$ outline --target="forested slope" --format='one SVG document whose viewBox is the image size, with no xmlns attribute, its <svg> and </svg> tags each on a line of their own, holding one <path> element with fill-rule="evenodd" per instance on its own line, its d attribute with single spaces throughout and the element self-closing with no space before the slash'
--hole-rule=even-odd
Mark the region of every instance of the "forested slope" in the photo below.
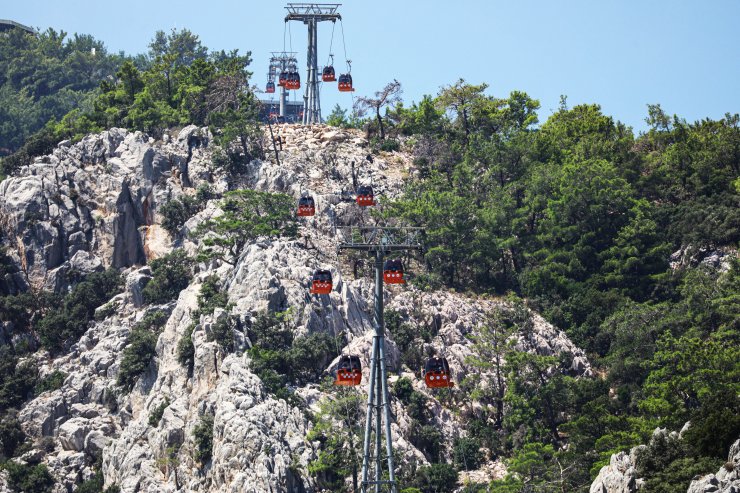
<svg viewBox="0 0 740 493">
<path fill-rule="evenodd" d="M 538 119 L 539 102 L 521 91 L 506 95 L 460 80 L 410 106 L 393 105 L 382 118 L 387 139 L 379 139 L 378 119 L 346 118 L 340 108 L 328 119 L 335 128 L 279 128 L 285 144 L 279 165 L 256 117 L 256 97 L 249 89 L 248 55 L 209 51 L 188 31 L 157 34 L 147 57 L 88 59 L 95 41 L 83 36 L 66 43 L 51 30 L 35 39 L 18 33 L 0 40 L 23 55 L 2 59 L 0 95 L 26 103 L 1 120 L 13 155 L 3 160 L 2 242 L 0 406 L 4 481 L 10 489 L 48 491 L 87 482 L 88 489 L 188 488 L 251 487 L 350 489 L 357 439 L 336 413 L 357 407 L 360 393 L 337 393 L 321 382 L 338 351 L 364 352 L 370 321 L 364 259 L 333 256 L 333 224 L 383 223 L 425 226 L 424 256 L 408 260 L 411 287 L 391 293 L 387 318 L 393 364 L 394 433 L 400 454 L 398 477 L 406 491 L 586 491 L 613 454 L 646 443 L 630 458 L 611 459 L 625 487 L 645 491 L 685 491 L 694 476 L 717 471 L 740 434 L 740 116 L 689 123 L 653 105 L 647 108 L 648 131 L 639 135 L 593 105 L 562 106 L 544 122 Z M 420 362 L 435 353 L 449 356 L 458 385 L 454 392 L 432 394 L 419 385 Z M 375 184 L 381 203 L 374 213 L 360 213 L 337 199 L 336 192 L 358 180 Z M 342 286 L 326 303 L 307 298 L 302 281 L 319 265 L 334 268 Z M 314 222 L 297 226 L 290 207 L 306 188 L 316 195 L 321 211 Z M 273 418 L 274 408 L 290 418 L 284 424 Z M 240 456 L 237 435 L 249 454 Z"/>
</svg>

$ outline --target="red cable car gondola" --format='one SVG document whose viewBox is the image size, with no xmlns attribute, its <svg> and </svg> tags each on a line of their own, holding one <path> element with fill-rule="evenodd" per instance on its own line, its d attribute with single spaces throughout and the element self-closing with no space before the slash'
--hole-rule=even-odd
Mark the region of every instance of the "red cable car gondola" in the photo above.
<svg viewBox="0 0 740 493">
<path fill-rule="evenodd" d="M 274 93 L 275 91 L 275 86 L 274 82 L 270 81 L 268 81 L 266 85 L 266 89 L 265 92 L 268 93 Z"/>
<path fill-rule="evenodd" d="M 340 359 L 337 367 L 334 385 L 343 386 L 355 386 L 360 385 L 362 377 L 362 371 L 359 357 L 354 355 L 343 355 Z"/>
<path fill-rule="evenodd" d="M 402 261 L 399 258 L 394 260 L 386 260 L 384 264 L 384 282 L 387 284 L 402 284 L 406 283 L 404 277 L 404 273 Z"/>
<path fill-rule="evenodd" d="M 286 88 L 289 89 L 300 89 L 301 84 L 300 83 L 300 76 L 298 72 L 292 72 L 288 74 L 288 79 L 286 84 Z"/>
<path fill-rule="evenodd" d="M 331 65 L 324 67 L 322 73 L 322 81 L 325 82 L 332 82 L 336 81 L 336 78 L 335 71 L 332 65 Z"/>
<path fill-rule="evenodd" d="M 299 199 L 297 212 L 297 216 L 304 217 L 309 217 L 315 215 L 315 206 L 314 199 L 310 196 L 303 196 Z"/>
<path fill-rule="evenodd" d="M 363 185 L 357 188 L 357 192 L 356 203 L 360 206 L 374 206 L 376 203 L 374 199 L 374 195 L 372 187 L 367 185 Z"/>
<path fill-rule="evenodd" d="M 451 372 L 446 358 L 432 357 L 426 363 L 424 371 L 424 377 L 427 388 L 449 388 L 454 387 L 454 384 L 451 380 Z"/>
<path fill-rule="evenodd" d="M 320 270 L 315 271 L 313 275 L 311 288 L 310 289 L 310 294 L 327 294 L 331 293 L 333 284 L 332 283 L 332 276 L 330 270 Z"/>
<path fill-rule="evenodd" d="M 338 88 L 340 92 L 350 92 L 354 91 L 352 78 L 351 74 L 340 74 L 338 81 Z"/>
<path fill-rule="evenodd" d="M 288 81 L 288 72 L 284 71 L 282 71 L 279 76 L 278 81 L 278 85 L 280 86 L 284 86 L 288 87 L 286 85 Z"/>
</svg>

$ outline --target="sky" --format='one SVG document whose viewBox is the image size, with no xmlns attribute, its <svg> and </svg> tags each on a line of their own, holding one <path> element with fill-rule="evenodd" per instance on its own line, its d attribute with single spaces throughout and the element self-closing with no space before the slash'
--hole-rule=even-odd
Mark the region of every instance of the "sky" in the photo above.
<svg viewBox="0 0 740 493">
<path fill-rule="evenodd" d="M 513 90 L 522 90 L 541 102 L 540 121 L 544 122 L 558 107 L 561 94 L 567 96 L 568 107 L 583 103 L 600 103 L 603 112 L 641 132 L 646 129 L 647 104 L 660 103 L 665 111 L 691 121 L 707 118 L 719 119 L 726 113 L 740 113 L 740 0 L 516 0 L 505 1 L 377 0 L 345 0 L 339 9 L 343 21 L 336 24 L 331 48 L 332 22 L 321 22 L 318 35 L 320 69 L 333 51 L 338 72 L 344 70 L 346 57 L 351 59 L 355 96 L 370 95 L 394 79 L 401 81 L 406 106 L 463 77 L 468 83 L 488 83 L 487 94 L 504 98 Z M 284 22 L 286 2 L 273 0 L 181 0 L 174 2 L 139 0 L 116 2 L 81 0 L 2 0 L 0 16 L 38 28 L 92 34 L 114 52 L 143 53 L 157 30 L 189 28 L 211 49 L 252 51 L 253 82 L 264 88 L 270 52 L 293 48 L 305 75 L 307 32 L 304 24 Z M 322 115 L 327 116 L 335 104 L 351 108 L 353 94 L 339 93 L 334 84 L 324 84 L 321 91 Z"/>
</svg>

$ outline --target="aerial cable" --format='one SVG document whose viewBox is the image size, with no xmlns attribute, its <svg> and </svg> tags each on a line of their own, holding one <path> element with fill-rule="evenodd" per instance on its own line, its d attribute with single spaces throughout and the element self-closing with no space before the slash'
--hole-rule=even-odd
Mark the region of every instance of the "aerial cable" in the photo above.
<svg viewBox="0 0 740 493">
<path fill-rule="evenodd" d="M 289 26 L 287 21 L 286 20 L 284 27 L 283 46 L 283 53 L 285 53 L 286 47 L 286 33 L 287 29 Z"/>
<path fill-rule="evenodd" d="M 291 28 L 289 23 L 287 23 L 288 25 L 288 29 L 289 43 L 290 51 L 292 54 L 292 35 Z"/>
<path fill-rule="evenodd" d="M 358 453 L 353 440 L 354 427 L 351 423 L 357 422 L 357 428 L 361 429 L 359 421 L 357 419 L 353 419 L 357 413 L 350 413 L 350 406 L 347 396 L 341 396 L 340 394 L 340 398 L 345 397 L 344 402 L 344 412 L 348 423 L 350 423 L 349 430 L 349 439 L 353 445 L 350 447 L 355 469 L 360 462 L 358 460 Z M 334 340 L 337 353 L 341 360 L 342 353 L 338 341 L 338 337 L 334 336 Z M 329 299 L 329 312 L 333 320 L 334 311 L 330 296 Z M 345 389 L 348 391 L 343 393 L 341 388 L 339 393 L 346 394 L 350 394 L 352 389 Z M 347 338 L 347 342 L 349 343 L 349 338 Z"/>
<path fill-rule="evenodd" d="M 333 65 L 333 56 L 332 52 L 333 44 L 333 40 L 336 24 L 336 22 L 332 22 L 332 31 L 330 43 L 329 54 L 328 65 Z"/>
<path fill-rule="evenodd" d="M 340 24 L 342 35 L 342 39 L 344 54 L 345 60 L 347 61 L 348 71 L 351 72 L 351 67 L 349 63 L 350 63 L 347 55 L 346 44 L 344 33 L 343 24 L 342 20 L 340 18 Z"/>
</svg>

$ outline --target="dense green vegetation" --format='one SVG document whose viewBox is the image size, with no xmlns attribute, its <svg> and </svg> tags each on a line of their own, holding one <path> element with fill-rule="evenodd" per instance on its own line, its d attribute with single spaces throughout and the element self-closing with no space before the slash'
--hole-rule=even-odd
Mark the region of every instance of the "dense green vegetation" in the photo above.
<svg viewBox="0 0 740 493">
<path fill-rule="evenodd" d="M 147 369 L 156 354 L 156 343 L 162 327 L 166 322 L 168 317 L 167 313 L 157 310 L 149 313 L 133 327 L 127 339 L 116 383 L 126 391 L 130 391 L 134 386 L 139 378 Z"/>
<path fill-rule="evenodd" d="M 204 467 L 210 460 L 212 456 L 213 446 L 213 435 L 214 417 L 210 414 L 207 413 L 202 416 L 200 421 L 194 428 L 192 433 L 195 444 L 194 454 L 193 457 Z"/>
<path fill-rule="evenodd" d="M 152 260 L 149 264 L 152 270 L 152 278 L 146 285 L 142 291 L 144 301 L 148 303 L 166 303 L 175 300 L 181 291 L 188 286 L 192 275 L 192 261 L 182 249 L 177 249 L 162 257 Z"/>
<path fill-rule="evenodd" d="M 19 29 L 10 30 L 0 37 L 0 156 L 14 152 L 20 148 L 30 136 L 51 121 L 60 120 L 69 112 L 79 108 L 91 110 L 97 89 L 102 81 L 115 74 L 125 57 L 107 53 L 103 43 L 88 35 L 76 34 L 70 37 L 64 31 L 58 32 L 51 28 L 34 36 Z"/>
<path fill-rule="evenodd" d="M 74 342 L 87 330 L 89 322 L 93 319 L 96 308 L 103 304 L 121 289 L 122 281 L 120 273 L 114 269 L 109 269 L 103 272 L 90 274 L 86 279 L 75 286 L 71 292 L 60 301 L 59 308 L 49 311 L 39 323 L 37 329 L 42 346 L 51 352 L 58 352 L 64 349 Z"/>
<path fill-rule="evenodd" d="M 425 226 L 425 251 L 416 284 L 422 289 L 450 288 L 475 294 L 507 295 L 512 308 L 492 312 L 477 335 L 471 337 L 472 356 L 465 362 L 474 368 L 455 393 L 437 393 L 441 404 L 457 410 L 472 399 L 480 405 L 462 416 L 467 435 L 445 444 L 427 398 L 402 377 L 392 389 L 411 419 L 409 438 L 431 464 L 398 472 L 406 492 L 450 492 L 461 470 L 477 468 L 484 460 L 502 458 L 510 475 L 489 485 L 466 485 L 466 491 L 584 491 L 611 453 L 647 442 L 636 464 L 648 492 L 683 490 L 694 475 L 716 470 L 740 431 L 740 262 L 731 259 L 729 271 L 700 263 L 707 252 L 736 249 L 740 240 L 740 115 L 689 123 L 651 104 L 648 109 L 648 131 L 638 135 L 594 105 L 562 106 L 543 123 L 538 119 L 539 102 L 520 91 L 501 98 L 488 95 L 486 84 L 472 85 L 460 80 L 408 107 L 398 104 L 381 117 L 380 108 L 395 101 L 401 85 L 364 103 L 376 113 L 369 122 L 336 107 L 327 120 L 331 125 L 368 129 L 373 151 L 411 150 L 417 172 L 400 199 L 387 203 L 381 214 L 386 221 Z M 0 37 L 0 151 L 3 175 L 11 172 L 66 138 L 79 139 L 88 132 L 119 126 L 159 136 L 167 129 L 192 123 L 210 126 L 220 148 L 212 165 L 237 175 L 251 158 L 262 156 L 254 94 L 248 89 L 250 56 L 208 50 L 191 31 L 157 32 L 146 56 L 111 55 L 93 37 L 47 31 L 35 37 L 16 30 Z M 24 357 L 39 345 L 53 355 L 64 352 L 84 333 L 96 310 L 121 288 L 120 274 L 111 270 L 77 281 L 69 293 L 12 293 L 0 278 L 0 322 L 13 324 L 15 343 L 0 347 L 0 440 L 4 457 L 16 456 L 28 446 L 15 410 L 34 394 L 59 388 L 66 375 L 56 372 L 41 380 L 32 361 Z M 250 365 L 270 393 L 300 405 L 291 387 L 318 381 L 326 364 L 336 355 L 337 343 L 324 333 L 295 337 L 287 315 L 260 313 L 248 328 Z M 261 237 L 296 236 L 297 228 L 290 196 L 237 189 L 222 197 L 223 215 L 204 223 L 198 232 L 206 241 L 200 257 L 234 262 L 245 246 Z M 321 486 L 339 492 L 346 476 L 356 475 L 354 413 L 338 426 L 333 417 L 362 404 L 345 394 L 322 406 L 310 438 L 320 441 L 319 456 L 308 468 Z M 532 322 L 528 307 L 537 310 L 586 350 L 597 376 L 581 379 L 571 371 L 572 355 L 548 356 L 517 352 L 508 341 L 513 332 L 531 336 Z M 151 363 L 164 317 L 154 311 L 130 331 L 117 383 L 129 391 Z M 151 263 L 153 278 L 142 291 L 146 303 L 169 304 L 190 281 L 194 264 L 180 249 Z M 401 362 L 415 372 L 424 364 L 423 344 L 435 337 L 438 326 L 414 326 L 392 310 L 386 313 L 387 331 L 401 352 Z M 174 237 L 212 194 L 204 188 L 194 198 L 185 195 L 162 206 L 163 225 Z M 49 491 L 54 482 L 44 465 L 6 463 L 10 487 L 18 491 Z M 217 278 L 204 281 L 194 318 L 229 306 Z M 212 454 L 213 417 L 206 413 L 194 431 L 195 459 L 206 465 Z M 207 334 L 226 351 L 234 350 L 235 319 L 224 317 Z M 195 351 L 191 325 L 178 343 L 177 360 L 192 371 Z M 681 440 L 650 438 L 656 426 L 678 430 L 689 420 L 693 423 Z M 0 272 L 4 277 L 15 269 L 0 251 Z M 155 427 L 168 404 L 165 400 L 149 417 Z M 668 265 L 672 253 L 681 250 L 675 266 Z"/>
<path fill-rule="evenodd" d="M 148 420 L 148 424 L 153 427 L 158 427 L 161 420 L 166 409 L 170 404 L 169 398 L 165 398 L 158 406 L 154 408 L 154 409 L 150 415 Z"/>
<path fill-rule="evenodd" d="M 252 347 L 247 351 L 251 361 L 251 370 L 259 376 L 268 392 L 295 404 L 300 404 L 298 399 L 288 385 L 299 386 L 318 381 L 324 369 L 337 355 L 338 342 L 326 333 L 314 333 L 299 337 L 294 337 L 290 311 L 281 313 L 259 312 L 246 332 Z"/>
<path fill-rule="evenodd" d="M 228 263 L 233 263 L 246 245 L 260 237 L 275 238 L 280 236 L 293 237 L 297 234 L 297 222 L 293 211 L 294 199 L 286 194 L 265 192 L 248 189 L 241 189 L 227 192 L 220 204 L 223 214 L 203 222 L 198 226 L 198 233 L 204 237 L 203 242 L 205 246 L 200 256 L 202 258 L 218 258 Z"/>
<path fill-rule="evenodd" d="M 7 479 L 7 483 L 11 490 L 20 493 L 27 492 L 48 493 L 52 492 L 55 482 L 46 465 L 44 464 L 21 464 L 11 461 L 7 461 L 1 466 L 8 474 Z"/>
<path fill-rule="evenodd" d="M 31 157 L 47 153 L 62 139 L 80 139 L 87 133 L 114 127 L 122 127 L 159 136 L 168 128 L 191 124 L 212 125 L 218 143 L 224 147 L 228 165 L 233 167 L 262 154 L 257 122 L 258 102 L 248 87 L 250 55 L 219 51 L 210 53 L 193 33 L 185 29 L 168 33 L 157 32 L 150 45 L 149 53 L 135 58 L 107 55 L 102 44 L 89 36 L 77 35 L 65 42 L 65 35 L 50 30 L 37 37 L 16 29 L 0 39 L 0 99 L 3 103 L 0 112 L 0 143 L 4 143 L 5 153 L 15 152 L 2 161 L 2 172 L 6 174 L 31 161 Z"/>
<path fill-rule="evenodd" d="M 506 481 L 480 487 L 513 492 L 522 481 L 540 491 L 584 491 L 611 453 L 648 441 L 656 425 L 678 430 L 689 419 L 695 428 L 682 439 L 682 453 L 667 462 L 643 462 L 641 468 L 649 491 L 664 491 L 655 486 L 671 475 L 673 488 L 685 488 L 700 464 L 707 468 L 725 457 L 730 443 L 740 435 L 736 397 L 740 389 L 740 302 L 740 263 L 728 256 L 729 272 L 698 264 L 706 253 L 721 247 L 736 248 L 740 237 L 740 115 L 727 115 L 723 120 L 691 123 L 666 115 L 658 105 L 649 106 L 649 131 L 638 136 L 591 104 L 568 108 L 564 98 L 560 109 L 540 126 L 537 116 L 539 103 L 520 91 L 502 99 L 486 95 L 486 85 L 473 85 L 460 81 L 408 108 L 399 106 L 386 114 L 390 137 L 407 134 L 419 173 L 401 198 L 388 206 L 385 217 L 427 227 L 424 262 L 430 274 L 421 277 L 419 287 L 441 284 L 460 290 L 492 294 L 515 293 L 559 327 L 587 352 L 600 378 L 580 379 L 570 375 L 568 354 L 558 358 L 518 353 L 505 342 L 513 330 L 526 334 L 529 324 L 522 302 L 515 302 L 512 312 L 492 313 L 480 336 L 473 340 L 476 355 L 467 361 L 493 376 L 493 385 L 483 386 L 476 375 L 461 384 L 464 391 L 484 405 L 466 424 L 472 436 L 493 455 L 507 458 L 511 475 Z M 391 320 L 391 335 L 399 331 L 401 347 L 411 348 L 398 323 Z M 682 248 L 683 264 L 670 268 L 669 255 Z"/>
</svg>

